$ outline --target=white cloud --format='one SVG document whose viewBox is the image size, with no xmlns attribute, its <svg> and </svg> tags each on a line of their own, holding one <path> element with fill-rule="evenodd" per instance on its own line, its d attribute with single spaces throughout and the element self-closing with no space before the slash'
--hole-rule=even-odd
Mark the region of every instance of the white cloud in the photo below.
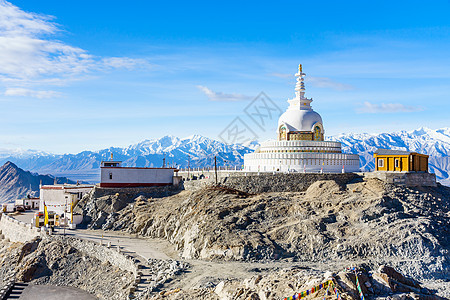
<svg viewBox="0 0 450 300">
<path fill-rule="evenodd" d="M 355 88 L 354 87 L 350 85 L 338 82 L 326 77 L 318 77 L 308 76 L 310 77 L 305 77 L 305 80 L 313 86 L 315 87 L 322 88 L 327 88 L 339 91 L 351 90 Z"/>
<path fill-rule="evenodd" d="M 6 96 L 20 96 L 37 98 L 41 99 L 46 98 L 50 98 L 59 97 L 60 95 L 61 94 L 55 91 L 40 91 L 23 88 L 7 88 L 4 94 Z"/>
<path fill-rule="evenodd" d="M 248 100 L 252 99 L 252 97 L 240 94 L 227 94 L 225 93 L 212 91 L 212 90 L 205 86 L 198 85 L 197 88 L 201 90 L 208 98 L 211 101 L 217 101 L 232 102 Z"/>
<path fill-rule="evenodd" d="M 58 30 L 56 24 L 49 22 L 54 17 L 50 16 L 46 16 L 22 11 L 17 7 L 6 1 L 0 0 L 0 32 L 4 35 L 9 35 L 13 36 L 22 35 L 32 35 L 46 33 L 52 33 Z"/>
<path fill-rule="evenodd" d="M 147 60 L 143 59 L 135 59 L 124 57 L 108 57 L 110 58 L 106 58 L 102 59 L 102 62 L 105 67 L 114 68 L 118 68 L 133 69 L 137 67 L 150 66 L 150 65 Z"/>
<path fill-rule="evenodd" d="M 407 112 L 411 112 L 422 111 L 423 109 L 422 107 L 405 105 L 398 103 L 385 103 L 375 104 L 368 102 L 364 102 L 363 106 L 358 109 L 357 110 L 358 113 L 388 113 Z"/>
<path fill-rule="evenodd" d="M 53 22 L 53 17 L 26 12 L 6 1 L 0 0 L 0 80 L 8 89 L 8 85 L 12 84 L 16 87 L 20 84 L 24 86 L 45 82 L 50 85 L 52 81 L 57 82 L 73 80 L 93 71 L 114 68 L 130 68 L 143 65 L 144 61 L 124 57 L 100 58 L 89 54 L 86 50 L 66 44 L 56 39 L 55 35 L 60 33 L 59 25 Z"/>
</svg>

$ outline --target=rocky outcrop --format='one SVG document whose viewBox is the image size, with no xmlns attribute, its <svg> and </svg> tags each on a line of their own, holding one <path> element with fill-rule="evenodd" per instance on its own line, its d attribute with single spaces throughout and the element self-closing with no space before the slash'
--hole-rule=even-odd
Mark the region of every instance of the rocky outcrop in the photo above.
<svg viewBox="0 0 450 300">
<path fill-rule="evenodd" d="M 164 284 L 171 281 L 176 277 L 182 273 L 190 267 L 187 263 L 180 261 L 171 260 L 149 259 L 148 262 L 148 266 L 147 273 L 150 274 L 150 278 L 148 280 L 148 287 L 139 296 L 149 296 L 163 288 Z"/>
<path fill-rule="evenodd" d="M 364 267 L 348 268 L 333 272 L 322 272 L 311 268 L 293 267 L 264 274 L 255 274 L 243 280 L 231 279 L 222 280 L 217 283 L 212 283 L 208 286 L 190 290 L 183 290 L 177 289 L 169 290 L 154 296 L 150 299 L 206 299 L 210 300 L 227 299 L 253 299 L 257 300 L 276 299 L 300 299 L 299 295 L 303 294 L 303 298 L 308 290 L 307 299 L 336 299 L 335 287 L 339 293 L 341 300 L 354 300 L 361 299 L 359 290 L 361 290 L 366 299 L 412 299 L 445 300 L 445 298 L 438 296 L 435 292 L 423 287 L 420 283 L 399 273 L 391 267 L 382 266 L 376 271 L 369 270 Z"/>
<path fill-rule="evenodd" d="M 180 192 L 180 187 L 175 186 L 157 187 L 122 188 L 104 188 L 95 186 L 77 205 L 73 212 L 82 214 L 84 218 L 84 224 L 90 224 L 90 228 L 97 229 L 101 227 L 109 215 L 113 215 L 117 212 L 123 209 L 134 202 L 137 197 L 150 198 L 162 198 L 171 196 Z M 96 201 L 91 201 L 91 199 L 96 199 Z"/>
</svg>

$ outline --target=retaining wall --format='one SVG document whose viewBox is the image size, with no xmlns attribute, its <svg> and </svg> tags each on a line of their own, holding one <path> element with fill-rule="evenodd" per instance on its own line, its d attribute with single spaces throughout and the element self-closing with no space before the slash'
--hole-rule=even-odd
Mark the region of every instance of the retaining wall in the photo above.
<svg viewBox="0 0 450 300">
<path fill-rule="evenodd" d="M 92 189 L 90 193 L 93 198 L 99 198 L 105 196 L 113 195 L 117 193 L 122 194 L 129 194 L 136 197 L 139 195 L 143 195 L 147 197 L 158 198 L 165 197 L 169 196 L 174 193 L 179 192 L 181 186 L 175 186 L 153 187 L 127 187 L 115 188 L 99 187 L 97 186 Z"/>
<path fill-rule="evenodd" d="M 29 224 L 22 222 L 7 215 L 3 214 L 4 215 L 0 215 L 0 235 L 4 235 L 4 238 L 8 238 L 11 242 L 19 242 L 23 243 L 28 242 L 35 238 L 41 236 L 41 231 L 39 228 L 33 227 Z"/>
<path fill-rule="evenodd" d="M 96 242 L 84 240 L 76 238 L 55 236 L 53 238 L 63 239 L 67 243 L 79 251 L 86 254 L 88 256 L 94 257 L 102 262 L 109 262 L 114 266 L 127 271 L 131 272 L 136 277 L 138 274 L 138 268 L 131 257 L 124 254 L 120 252 L 115 248 L 109 248 L 103 245 L 97 244 Z"/>
<path fill-rule="evenodd" d="M 374 172 L 368 172 L 364 173 L 364 178 L 377 178 L 385 182 L 393 184 L 409 186 L 413 187 L 414 186 L 430 186 L 437 187 L 436 179 L 436 175 L 434 173 L 420 172 L 388 172 L 376 171 Z"/>
<path fill-rule="evenodd" d="M 309 186 L 315 182 L 321 180 L 333 180 L 340 185 L 344 185 L 355 179 L 361 177 L 354 173 L 328 174 L 299 173 L 287 174 L 275 173 L 277 174 L 265 174 L 245 176 L 231 176 L 222 180 L 222 184 L 227 186 L 233 188 L 251 193 L 274 192 L 284 192 L 288 191 L 295 192 L 299 192 L 306 191 Z"/>
<path fill-rule="evenodd" d="M 284 192 L 289 191 L 296 192 L 300 192 L 304 191 L 313 183 L 320 180 L 334 180 L 340 185 L 345 185 L 355 180 L 361 180 L 375 178 L 391 184 L 410 186 L 436 186 L 436 177 L 434 173 L 418 172 L 374 172 L 352 173 L 261 173 L 238 171 L 240 172 L 226 171 L 222 171 L 218 173 L 218 183 L 233 188 L 247 192 L 253 193 L 272 192 Z M 188 180 L 183 182 L 184 189 L 194 191 L 204 187 L 215 183 L 215 176 L 210 172 L 205 174 L 200 171 L 191 172 L 198 176 L 203 175 L 207 178 L 196 180 Z"/>
<path fill-rule="evenodd" d="M 239 176 L 234 173 L 230 173 L 230 176 L 220 178 L 219 183 L 226 186 L 239 190 L 251 193 L 276 192 L 284 192 L 288 191 L 295 192 L 303 192 L 313 183 L 320 180 L 334 180 L 340 185 L 344 185 L 356 179 L 362 178 L 362 176 L 355 173 L 342 173 L 328 174 L 306 173 L 291 173 L 287 174 L 283 173 L 260 173 L 259 175 L 256 173 L 248 173 L 246 176 L 242 171 Z M 196 190 L 214 183 L 215 179 L 208 179 L 185 181 L 183 186 L 187 190 Z"/>
</svg>

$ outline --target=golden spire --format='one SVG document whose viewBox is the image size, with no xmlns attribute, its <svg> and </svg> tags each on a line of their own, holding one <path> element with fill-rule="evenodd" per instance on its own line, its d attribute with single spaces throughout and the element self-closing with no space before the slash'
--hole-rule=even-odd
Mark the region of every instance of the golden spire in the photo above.
<svg viewBox="0 0 450 300">
<path fill-rule="evenodd" d="M 302 64 L 299 64 L 299 73 L 302 73 Z"/>
</svg>

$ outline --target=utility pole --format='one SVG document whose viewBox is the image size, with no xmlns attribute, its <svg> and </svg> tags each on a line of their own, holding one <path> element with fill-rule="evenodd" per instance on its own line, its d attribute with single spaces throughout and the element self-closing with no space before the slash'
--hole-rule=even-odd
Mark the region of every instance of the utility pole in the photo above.
<svg viewBox="0 0 450 300">
<path fill-rule="evenodd" d="M 187 177 L 189 180 L 190 176 L 189 178 L 190 172 L 190 155 L 188 155 L 188 173 Z"/>
<path fill-rule="evenodd" d="M 63 229 L 64 233 L 63 234 L 65 238 L 65 230 L 67 223 L 67 197 L 66 195 L 65 200 L 66 204 L 65 202 L 64 217 L 64 225 Z"/>
<path fill-rule="evenodd" d="M 218 184 L 217 171 L 217 158 L 215 155 L 214 159 L 215 173 L 215 181 L 216 185 Z"/>
</svg>

